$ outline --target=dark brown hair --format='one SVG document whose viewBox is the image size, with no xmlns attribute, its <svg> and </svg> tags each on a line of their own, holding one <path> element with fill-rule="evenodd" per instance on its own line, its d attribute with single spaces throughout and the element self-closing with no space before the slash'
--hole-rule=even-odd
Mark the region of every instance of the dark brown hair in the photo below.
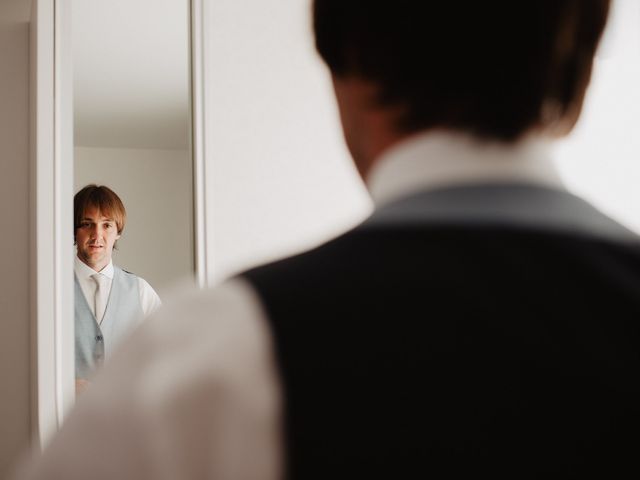
<svg viewBox="0 0 640 480">
<path fill-rule="evenodd" d="M 96 208 L 105 216 L 112 218 L 116 223 L 118 235 L 122 233 L 126 222 L 126 210 L 121 200 L 116 193 L 106 186 L 100 186 L 93 184 L 86 186 L 74 195 L 74 241 L 75 239 L 75 234 L 83 219 L 84 214 L 88 208 Z"/>
<path fill-rule="evenodd" d="M 567 132 L 577 121 L 591 73 L 594 54 L 606 22 L 610 0 L 474 0 L 460 1 L 396 0 L 392 2 L 375 0 L 314 0 L 314 23 L 317 49 L 335 76 L 357 75 L 379 86 L 379 104 L 401 107 L 402 114 L 398 126 L 400 130 L 409 132 L 427 128 L 443 128 L 467 131 L 481 137 L 512 141 L 534 128 L 549 129 L 563 127 Z"/>
</svg>

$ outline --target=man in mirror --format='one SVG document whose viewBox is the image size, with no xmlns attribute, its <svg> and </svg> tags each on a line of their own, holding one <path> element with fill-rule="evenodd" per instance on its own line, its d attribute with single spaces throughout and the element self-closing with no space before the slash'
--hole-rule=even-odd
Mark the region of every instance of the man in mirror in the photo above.
<svg viewBox="0 0 640 480">
<path fill-rule="evenodd" d="M 107 186 L 87 185 L 74 196 L 74 239 L 77 249 L 77 254 L 74 260 L 75 286 L 75 354 L 76 392 L 80 393 L 86 388 L 93 373 L 110 355 L 118 344 L 141 320 L 159 307 L 161 303 L 159 297 L 147 281 L 114 265 L 112 259 L 113 251 L 124 230 L 126 219 L 126 210 L 119 196 Z"/>
<path fill-rule="evenodd" d="M 362 225 L 313 250 L 248 271 L 211 291 L 193 292 L 163 308 L 137 331 L 63 426 L 31 478 L 203 479 L 289 479 L 520 478 L 637 478 L 640 422 L 640 328 L 640 242 L 638 236 L 564 188 L 551 160 L 550 141 L 571 129 L 578 118 L 609 7 L 609 0 L 538 0 L 428 1 L 314 0 L 314 22 L 317 48 L 331 71 L 346 143 L 375 203 L 375 212 Z"/>
</svg>

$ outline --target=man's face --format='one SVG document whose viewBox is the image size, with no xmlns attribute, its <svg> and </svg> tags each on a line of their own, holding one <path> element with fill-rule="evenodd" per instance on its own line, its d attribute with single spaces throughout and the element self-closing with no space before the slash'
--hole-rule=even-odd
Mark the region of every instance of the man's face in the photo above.
<svg viewBox="0 0 640 480">
<path fill-rule="evenodd" d="M 86 209 L 80 223 L 79 227 L 76 231 L 77 255 L 84 263 L 96 271 L 100 271 L 110 262 L 113 248 L 115 243 L 120 237 L 117 231 L 117 226 L 114 219 L 104 216 L 98 209 L 90 207 Z"/>
</svg>

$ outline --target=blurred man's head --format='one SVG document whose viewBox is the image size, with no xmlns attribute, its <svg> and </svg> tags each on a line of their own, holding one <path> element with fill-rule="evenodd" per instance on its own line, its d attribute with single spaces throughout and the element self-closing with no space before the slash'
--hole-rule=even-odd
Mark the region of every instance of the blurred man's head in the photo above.
<svg viewBox="0 0 640 480">
<path fill-rule="evenodd" d="M 364 103 L 384 113 L 385 120 L 390 122 L 397 137 L 428 129 L 463 131 L 484 139 L 512 142 L 533 131 L 555 134 L 567 133 L 577 121 L 591 74 L 593 58 L 608 16 L 609 0 L 536 0 L 430 1 L 400 0 L 393 2 L 370 0 L 314 0 L 314 22 L 317 48 L 333 74 L 346 137 L 355 158 L 358 154 L 358 142 L 350 139 L 363 121 L 351 113 L 349 102 Z"/>
<path fill-rule="evenodd" d="M 83 262 L 95 270 L 100 271 L 111 261 L 112 253 L 115 243 L 121 236 L 126 220 L 126 212 L 123 204 L 119 197 L 110 189 L 106 186 L 88 185 L 78 192 L 74 197 L 74 240 L 77 246 L 77 255 Z"/>
</svg>

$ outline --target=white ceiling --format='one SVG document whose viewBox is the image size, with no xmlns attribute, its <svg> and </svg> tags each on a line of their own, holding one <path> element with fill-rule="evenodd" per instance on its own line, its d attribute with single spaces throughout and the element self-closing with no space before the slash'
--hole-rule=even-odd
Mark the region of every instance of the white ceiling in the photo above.
<svg viewBox="0 0 640 480">
<path fill-rule="evenodd" d="M 74 143 L 78 146 L 121 148 L 166 148 L 183 149 L 189 146 L 189 0 L 72 0 L 72 24 L 74 83 Z"/>
</svg>

